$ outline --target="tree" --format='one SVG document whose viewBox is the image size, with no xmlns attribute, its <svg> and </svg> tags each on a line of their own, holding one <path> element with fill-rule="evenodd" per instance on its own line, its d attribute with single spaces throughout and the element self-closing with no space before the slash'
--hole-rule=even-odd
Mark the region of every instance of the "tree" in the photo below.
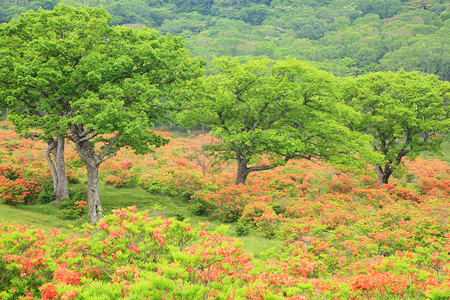
<svg viewBox="0 0 450 300">
<path fill-rule="evenodd" d="M 69 197 L 67 179 L 64 160 L 65 138 L 65 130 L 53 122 L 53 117 L 49 115 L 50 108 L 45 106 L 42 100 L 51 97 L 49 93 L 51 86 L 37 86 L 43 83 L 38 81 L 37 72 L 47 73 L 51 70 L 46 65 L 42 65 L 38 62 L 29 64 L 25 55 L 29 53 L 27 47 L 29 43 L 23 43 L 18 39 L 14 38 L 17 33 L 11 35 L 5 34 L 8 27 L 6 24 L 0 28 L 0 35 L 4 42 L 0 47 L 0 93 L 0 108 L 4 108 L 8 113 L 8 119 L 14 123 L 16 132 L 26 135 L 28 130 L 32 128 L 37 128 L 41 129 L 38 136 L 45 141 L 48 145 L 45 156 L 50 168 L 53 181 L 53 187 L 56 201 Z M 31 39 L 26 34 L 22 39 Z"/>
<path fill-rule="evenodd" d="M 235 60 L 218 59 L 214 60 L 215 74 L 205 79 L 203 89 L 198 92 L 190 108 L 178 114 L 181 124 L 188 126 L 199 124 L 205 124 L 212 127 L 213 132 L 223 143 L 211 149 L 226 159 L 234 158 L 237 162 L 236 184 L 245 184 L 248 176 L 251 172 L 271 169 L 285 163 L 292 158 L 310 158 L 314 156 L 328 158 L 340 153 L 349 153 L 358 148 L 364 153 L 368 148 L 362 136 L 350 132 L 341 118 L 350 119 L 357 116 L 334 101 L 334 81 L 332 76 L 326 72 L 317 70 L 300 61 L 293 59 L 275 62 L 266 59 L 252 60 L 242 65 Z M 261 164 L 263 156 L 270 157 L 271 163 Z"/>
<path fill-rule="evenodd" d="M 396 169 L 401 166 L 402 159 L 406 156 L 412 159 L 416 157 L 423 151 L 428 151 L 432 153 L 438 153 L 442 142 L 442 134 L 448 130 L 450 124 L 449 113 L 449 99 L 450 83 L 438 80 L 436 75 L 426 75 L 419 72 L 406 72 L 402 70 L 397 73 L 389 72 L 381 72 L 359 76 L 354 79 L 349 79 L 344 90 L 344 95 L 347 104 L 364 114 L 362 122 L 354 124 L 354 128 L 362 132 L 370 134 L 374 137 L 373 149 L 383 155 L 383 163 L 374 164 L 379 180 L 380 185 L 388 183 L 390 177 Z"/>
<path fill-rule="evenodd" d="M 93 224 L 103 217 L 98 188 L 98 170 L 101 163 L 113 156 L 121 147 L 129 147 L 139 154 L 151 151 L 151 147 L 163 145 L 166 140 L 148 129 L 165 107 L 169 107 L 177 93 L 175 87 L 180 86 L 185 80 L 199 76 L 202 64 L 200 60 L 190 58 L 180 38 L 169 36 L 162 36 L 154 29 L 134 29 L 107 25 L 112 20 L 105 9 L 87 7 L 78 9 L 60 4 L 52 11 L 28 12 L 0 28 L 1 36 L 8 39 L 8 44 L 2 49 L 3 63 L 10 69 L 5 85 L 12 85 L 8 101 L 18 117 L 28 105 L 41 112 L 42 117 L 24 115 L 30 127 L 36 125 L 53 133 L 63 134 L 75 144 L 77 152 L 87 167 L 89 216 Z"/>
<path fill-rule="evenodd" d="M 424 36 L 419 35 L 409 40 L 415 43 L 411 45 L 406 45 L 395 51 L 387 53 L 380 61 L 381 67 L 387 71 L 395 71 L 401 68 L 405 69 L 407 71 L 419 70 L 425 73 L 438 75 L 442 80 L 446 81 L 450 79 L 450 68 L 449 64 L 450 50 L 450 46 L 445 40 L 450 31 L 448 28 L 443 28 L 434 34 Z"/>
</svg>

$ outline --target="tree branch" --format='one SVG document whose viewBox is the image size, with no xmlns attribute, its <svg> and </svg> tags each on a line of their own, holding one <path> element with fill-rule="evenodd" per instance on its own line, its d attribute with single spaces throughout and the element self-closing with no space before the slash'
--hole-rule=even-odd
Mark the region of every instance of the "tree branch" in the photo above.
<svg viewBox="0 0 450 300">
<path fill-rule="evenodd" d="M 111 153 L 115 153 L 114 151 L 118 152 L 117 151 L 117 150 L 112 151 L 114 152 L 110 152 L 112 148 L 117 142 L 122 134 L 121 132 L 118 132 L 114 137 L 105 147 L 101 152 L 99 155 L 100 160 L 102 160 L 108 155 Z"/>
<path fill-rule="evenodd" d="M 79 142 L 83 142 L 88 141 L 94 138 L 100 134 L 97 132 L 94 133 L 88 136 L 84 137 L 80 139 L 79 138 Z"/>
</svg>

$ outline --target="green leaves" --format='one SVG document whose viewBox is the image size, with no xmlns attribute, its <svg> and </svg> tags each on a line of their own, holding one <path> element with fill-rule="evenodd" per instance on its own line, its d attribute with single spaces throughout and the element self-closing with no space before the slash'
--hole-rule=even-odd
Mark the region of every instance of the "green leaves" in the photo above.
<svg viewBox="0 0 450 300">
<path fill-rule="evenodd" d="M 201 74 L 202 61 L 191 59 L 180 38 L 169 36 L 160 36 L 156 30 L 144 28 L 138 30 L 117 26 L 112 28 L 107 24 L 112 20 L 104 9 L 87 7 L 78 9 L 73 7 L 59 5 L 52 11 L 27 12 L 16 20 L 1 26 L 0 34 L 7 42 L 0 49 L 4 55 L 0 59 L 1 66 L 0 81 L 4 88 L 0 93 L 0 97 L 7 100 L 4 104 L 10 111 L 9 118 L 22 127 L 36 127 L 45 128 L 49 134 L 58 130 L 66 133 L 69 124 L 81 124 L 92 133 L 103 134 L 122 132 L 118 144 L 130 146 L 141 152 L 149 151 L 148 142 L 160 145 L 163 140 L 155 138 L 147 130 L 158 117 L 165 113 L 162 109 L 175 107 L 166 101 L 175 98 L 175 90 L 182 88 L 183 82 Z M 162 106 L 160 101 L 164 98 L 166 103 Z"/>
<path fill-rule="evenodd" d="M 439 81 L 436 76 L 422 74 L 418 72 L 409 72 L 401 71 L 397 73 L 377 73 L 359 76 L 358 78 L 348 80 L 344 89 L 344 96 L 347 104 L 362 112 L 363 116 L 360 122 L 354 123 L 355 129 L 373 136 L 374 140 L 373 149 L 383 155 L 383 163 L 377 163 L 380 167 L 385 164 L 383 173 L 387 176 L 384 183 L 386 183 L 394 167 L 400 164 L 404 155 L 414 159 L 423 151 L 428 151 L 432 153 L 439 153 L 439 149 L 443 139 L 441 134 L 447 131 L 450 126 L 448 101 L 449 97 L 450 86 L 448 82 Z"/>
<path fill-rule="evenodd" d="M 246 165 L 242 168 L 252 171 L 271 168 L 284 163 L 291 158 L 317 156 L 329 158 L 335 155 L 354 155 L 358 150 L 368 153 L 369 143 L 368 139 L 358 133 L 353 133 L 347 128 L 348 120 L 358 118 L 357 113 L 336 101 L 336 83 L 334 77 L 328 73 L 316 69 L 299 60 L 291 59 L 276 62 L 266 59 L 253 60 L 241 65 L 235 60 L 221 58 L 214 61 L 215 70 L 212 75 L 204 79 L 203 84 L 194 97 L 191 108 L 180 113 L 179 120 L 183 125 L 188 126 L 202 123 L 212 127 L 213 133 L 223 141 L 222 148 L 218 151 L 226 159 L 234 155 L 238 162 Z M 248 167 L 247 164 L 257 164 L 267 155 L 273 163 L 268 165 Z"/>
</svg>

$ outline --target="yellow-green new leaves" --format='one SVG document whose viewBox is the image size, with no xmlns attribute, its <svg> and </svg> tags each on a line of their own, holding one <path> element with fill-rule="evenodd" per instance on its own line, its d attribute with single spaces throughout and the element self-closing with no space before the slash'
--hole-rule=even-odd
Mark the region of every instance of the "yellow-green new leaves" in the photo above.
<svg viewBox="0 0 450 300">
<path fill-rule="evenodd" d="M 102 213 L 98 195 L 98 166 L 105 160 L 114 155 L 121 147 L 128 146 L 140 153 L 147 153 L 152 147 L 164 144 L 166 140 L 149 130 L 150 126 L 162 114 L 161 110 L 178 105 L 178 90 L 182 91 L 184 82 L 201 75 L 202 61 L 190 57 L 181 39 L 170 35 L 162 36 L 152 28 L 134 29 L 119 27 L 110 27 L 111 18 L 103 8 L 78 8 L 59 5 L 52 11 L 27 12 L 8 24 L 0 25 L 0 38 L 5 42 L 0 47 L 0 87 L 0 100 L 9 111 L 9 116 L 19 130 L 25 130 L 29 127 L 39 127 L 49 136 L 58 134 L 67 136 L 75 143 L 78 153 L 87 166 L 89 190 L 89 212 L 92 222 L 97 222 Z"/>
<path fill-rule="evenodd" d="M 336 102 L 334 77 L 326 72 L 317 70 L 300 61 L 293 59 L 275 62 L 267 59 L 252 60 L 242 65 L 234 60 L 216 59 L 214 74 L 205 79 L 203 86 L 196 95 L 191 108 L 181 113 L 179 117 L 181 123 L 188 126 L 201 123 L 212 127 L 214 132 L 223 142 L 218 152 L 228 158 L 236 158 L 238 166 L 236 183 L 244 183 L 250 172 L 270 169 L 292 158 L 316 156 L 326 158 L 339 154 L 355 153 L 355 149 L 348 146 L 352 144 L 368 149 L 367 144 L 360 134 L 351 133 L 343 120 L 343 116 L 358 115 Z M 272 159 L 272 164 L 258 165 L 264 155 Z"/>
<path fill-rule="evenodd" d="M 143 152 L 148 151 L 148 145 L 145 141 L 153 139 L 147 129 L 158 116 L 160 99 L 175 99 L 176 90 L 184 80 L 201 75 L 201 62 L 190 58 L 182 40 L 178 37 L 162 36 L 157 31 L 145 28 L 137 30 L 123 27 L 110 27 L 111 18 L 104 9 L 87 7 L 78 9 L 73 7 L 59 5 L 52 11 L 27 12 L 11 22 L 0 27 L 0 34 L 2 39 L 0 65 L 1 98 L 18 128 L 23 129 L 32 126 L 39 127 L 51 134 L 59 133 L 67 134 L 68 124 L 83 124 L 86 130 L 100 134 L 122 132 L 117 144 L 132 146 L 136 151 Z"/>
<path fill-rule="evenodd" d="M 346 103 L 364 114 L 361 122 L 355 124 L 355 129 L 373 136 L 374 140 L 373 149 L 383 155 L 383 162 L 375 165 L 379 178 L 380 184 L 387 183 L 395 168 L 400 165 L 403 157 L 416 158 L 422 150 L 438 153 L 442 142 L 442 134 L 448 131 L 450 127 L 449 112 L 449 98 L 450 84 L 439 80 L 433 75 L 427 75 L 417 72 L 409 72 L 401 71 L 397 73 L 390 72 L 382 73 L 382 72 L 359 76 L 355 79 L 348 79 L 344 89 Z"/>
</svg>

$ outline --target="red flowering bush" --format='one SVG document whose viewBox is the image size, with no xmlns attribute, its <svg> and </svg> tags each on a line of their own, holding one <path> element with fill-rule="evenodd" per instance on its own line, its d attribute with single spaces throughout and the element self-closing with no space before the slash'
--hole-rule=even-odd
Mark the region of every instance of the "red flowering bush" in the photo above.
<svg viewBox="0 0 450 300">
<path fill-rule="evenodd" d="M 205 206 L 212 215 L 225 222 L 230 222 L 237 221 L 241 216 L 245 206 L 250 201 L 249 188 L 243 185 L 239 185 L 230 184 L 222 187 L 218 190 L 208 191 L 199 190 L 191 198 L 192 205 L 199 207 Z"/>
<path fill-rule="evenodd" d="M 240 219 L 240 222 L 251 226 L 255 229 L 263 232 L 264 236 L 268 238 L 273 238 L 277 234 L 278 230 L 284 223 L 287 219 L 281 215 L 277 214 L 271 206 L 267 202 L 261 201 L 256 202 L 252 202 L 247 205 L 246 206 Z"/>
<path fill-rule="evenodd" d="M 331 229 L 319 221 L 307 223 L 299 219 L 284 220 L 285 228 L 278 228 L 278 232 L 291 229 L 288 241 L 255 259 L 241 248 L 242 243 L 219 234 L 206 232 L 206 224 L 195 229 L 187 223 L 163 218 L 150 218 L 147 212 L 137 213 L 135 207 L 119 210 L 101 220 L 96 226 L 87 225 L 72 237 L 63 236 L 56 230 L 46 234 L 39 230 L 32 230 L 24 226 L 0 224 L 0 297 L 4 299 L 26 297 L 30 299 L 61 299 L 102 297 L 119 298 L 165 297 L 170 298 L 229 298 L 258 299 L 266 297 L 276 299 L 359 298 L 363 299 L 381 295 L 386 298 L 399 297 L 408 293 L 418 298 L 430 295 L 436 299 L 445 292 L 449 279 L 449 265 L 450 233 L 442 237 L 438 233 L 434 236 L 429 223 L 423 223 L 421 230 L 428 228 L 425 232 L 426 240 L 411 240 L 409 250 L 380 254 L 380 246 L 401 247 L 394 243 L 400 236 L 389 239 L 389 228 L 406 225 L 402 216 L 407 210 L 391 216 L 391 221 L 377 224 L 377 220 L 382 221 L 390 211 L 384 207 L 382 214 L 373 216 L 374 228 L 366 222 L 340 224 Z M 271 208 L 265 205 L 255 206 L 246 213 L 247 221 L 258 223 Z M 377 237 L 375 227 L 386 228 Z M 311 214 L 317 210 L 312 207 Z M 367 235 L 360 234 L 367 230 Z M 418 233 L 411 232 L 411 237 Z"/>
<path fill-rule="evenodd" d="M 103 174 L 102 173 L 103 181 L 107 184 L 112 184 L 115 188 L 128 187 L 134 187 L 138 184 L 139 174 L 139 170 L 135 168 L 135 162 L 128 159 L 124 159 L 120 161 L 116 160 L 110 160 L 105 162 L 102 166 Z"/>
<path fill-rule="evenodd" d="M 5 177 L 0 175 L 0 198 L 2 199 L 2 203 L 10 205 L 23 204 L 30 204 L 34 203 L 34 198 L 41 191 L 40 185 L 38 182 L 31 180 L 27 180 L 20 178 L 14 180 L 10 180 Z"/>
<path fill-rule="evenodd" d="M 28 138 L 22 138 L 14 133 L 12 125 L 7 122 L 3 122 L 0 131 L 0 155 L 1 159 L 0 166 L 0 202 L 8 205 L 23 204 L 34 204 L 40 192 L 47 192 L 52 190 L 52 179 L 49 168 L 44 156 L 47 144 L 39 140 L 33 134 Z M 78 170 L 80 166 L 79 160 L 73 147 L 66 147 L 66 164 L 69 181 L 74 182 L 78 182 L 80 177 Z"/>
<path fill-rule="evenodd" d="M 60 207 L 63 219 L 69 219 L 73 220 L 81 218 L 87 215 L 88 210 L 88 206 L 87 197 L 84 193 L 79 192 L 71 195 L 68 199 L 62 199 L 60 202 Z"/>
</svg>

